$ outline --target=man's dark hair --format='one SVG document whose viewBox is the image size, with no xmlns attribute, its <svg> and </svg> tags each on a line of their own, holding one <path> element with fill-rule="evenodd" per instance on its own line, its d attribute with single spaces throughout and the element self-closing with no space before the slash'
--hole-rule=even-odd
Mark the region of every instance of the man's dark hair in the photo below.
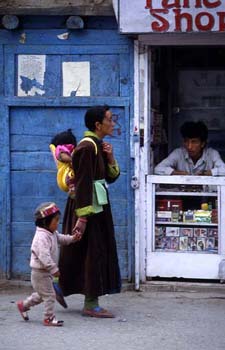
<svg viewBox="0 0 225 350">
<path fill-rule="evenodd" d="M 96 128 L 95 123 L 98 122 L 102 123 L 103 120 L 105 116 L 106 111 L 107 111 L 110 109 L 108 105 L 103 105 L 105 106 L 94 106 L 88 109 L 85 115 L 85 126 L 91 131 L 95 131 Z"/>
<path fill-rule="evenodd" d="M 196 122 L 190 121 L 189 122 L 185 122 L 181 127 L 180 130 L 181 134 L 184 139 L 189 138 L 199 138 L 202 142 L 206 142 L 208 137 L 208 129 L 206 125 L 201 121 Z"/>
<path fill-rule="evenodd" d="M 52 144 L 55 146 L 66 144 L 73 144 L 75 147 L 77 144 L 76 138 L 73 134 L 71 129 L 66 130 L 68 131 L 64 131 L 59 133 L 55 135 L 51 141 L 51 145 Z"/>
</svg>

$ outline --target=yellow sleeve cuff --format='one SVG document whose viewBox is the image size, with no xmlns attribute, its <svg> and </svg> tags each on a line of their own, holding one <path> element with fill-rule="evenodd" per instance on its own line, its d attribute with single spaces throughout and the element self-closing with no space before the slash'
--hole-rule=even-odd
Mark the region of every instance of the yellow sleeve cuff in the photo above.
<svg viewBox="0 0 225 350">
<path fill-rule="evenodd" d="M 116 160 L 115 163 L 113 165 L 109 164 L 108 163 L 108 167 L 107 172 L 109 177 L 114 178 L 118 176 L 120 171 L 119 166 Z"/>
<path fill-rule="evenodd" d="M 76 209 L 75 212 L 77 217 L 88 216 L 94 214 L 94 208 L 91 204 L 91 206 L 87 206 L 82 208 Z"/>
</svg>

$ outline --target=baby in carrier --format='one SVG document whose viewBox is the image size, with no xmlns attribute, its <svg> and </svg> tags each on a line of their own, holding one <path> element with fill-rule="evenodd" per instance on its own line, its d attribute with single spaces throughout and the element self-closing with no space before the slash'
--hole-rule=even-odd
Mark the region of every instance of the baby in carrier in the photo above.
<svg viewBox="0 0 225 350">
<path fill-rule="evenodd" d="M 57 183 L 60 189 L 68 193 L 71 198 L 74 198 L 75 187 L 74 184 L 74 173 L 72 167 L 72 155 L 77 144 L 76 139 L 71 130 L 72 129 L 68 129 L 68 130 L 57 134 L 53 138 L 49 147 L 51 151 L 57 167 Z"/>
</svg>

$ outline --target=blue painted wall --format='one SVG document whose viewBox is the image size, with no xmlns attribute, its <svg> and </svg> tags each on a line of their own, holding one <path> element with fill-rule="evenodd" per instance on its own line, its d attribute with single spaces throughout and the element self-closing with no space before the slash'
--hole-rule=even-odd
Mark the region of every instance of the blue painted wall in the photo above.
<svg viewBox="0 0 225 350">
<path fill-rule="evenodd" d="M 132 244 L 134 232 L 133 216 L 133 196 L 130 184 L 132 165 L 129 147 L 130 123 L 133 107 L 133 52 L 132 41 L 118 34 L 114 19 L 95 18 L 85 19 L 85 29 L 80 31 L 71 31 L 67 40 L 59 40 L 58 35 L 66 32 L 64 17 L 39 18 L 35 17 L 25 17 L 20 19 L 20 28 L 12 32 L 0 30 L 0 75 L 4 78 L 0 80 L 0 145 L 1 149 L 0 168 L 1 181 L 0 186 L 0 276 L 7 276 L 13 278 L 28 278 L 30 271 L 29 265 L 30 251 L 30 246 L 35 229 L 33 221 L 33 211 L 40 202 L 52 200 L 56 201 L 63 212 L 67 196 L 56 187 L 56 169 L 48 147 L 53 134 L 71 127 L 78 140 L 82 137 L 84 129 L 83 117 L 87 107 L 97 104 L 108 104 L 118 119 L 114 137 L 110 139 L 121 167 L 121 175 L 118 181 L 110 187 L 111 199 L 122 277 L 130 279 L 133 271 L 133 253 Z M 46 70 L 42 89 L 45 93 L 34 96 L 18 97 L 18 55 L 31 55 L 46 55 Z M 91 93 L 90 97 L 62 97 L 62 62 L 90 61 Z M 22 88 L 27 91 L 36 82 L 26 81 Z"/>
</svg>

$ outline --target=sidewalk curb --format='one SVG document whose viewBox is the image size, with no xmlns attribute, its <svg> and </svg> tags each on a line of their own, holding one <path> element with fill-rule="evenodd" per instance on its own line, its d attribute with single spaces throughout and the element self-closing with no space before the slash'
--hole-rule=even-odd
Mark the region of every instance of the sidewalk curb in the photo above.
<svg viewBox="0 0 225 350">
<path fill-rule="evenodd" d="M 193 282 L 185 282 L 163 281 L 149 281 L 140 284 L 140 288 L 136 292 L 168 292 L 175 293 L 173 292 L 186 293 L 184 292 L 193 293 L 219 293 L 225 294 L 225 284 L 215 283 Z M 0 293 L 6 291 L 17 292 L 19 291 L 32 290 L 31 281 L 16 280 L 12 280 L 0 279 Z M 122 292 L 135 291 L 135 284 L 124 281 L 122 284 Z"/>
</svg>

